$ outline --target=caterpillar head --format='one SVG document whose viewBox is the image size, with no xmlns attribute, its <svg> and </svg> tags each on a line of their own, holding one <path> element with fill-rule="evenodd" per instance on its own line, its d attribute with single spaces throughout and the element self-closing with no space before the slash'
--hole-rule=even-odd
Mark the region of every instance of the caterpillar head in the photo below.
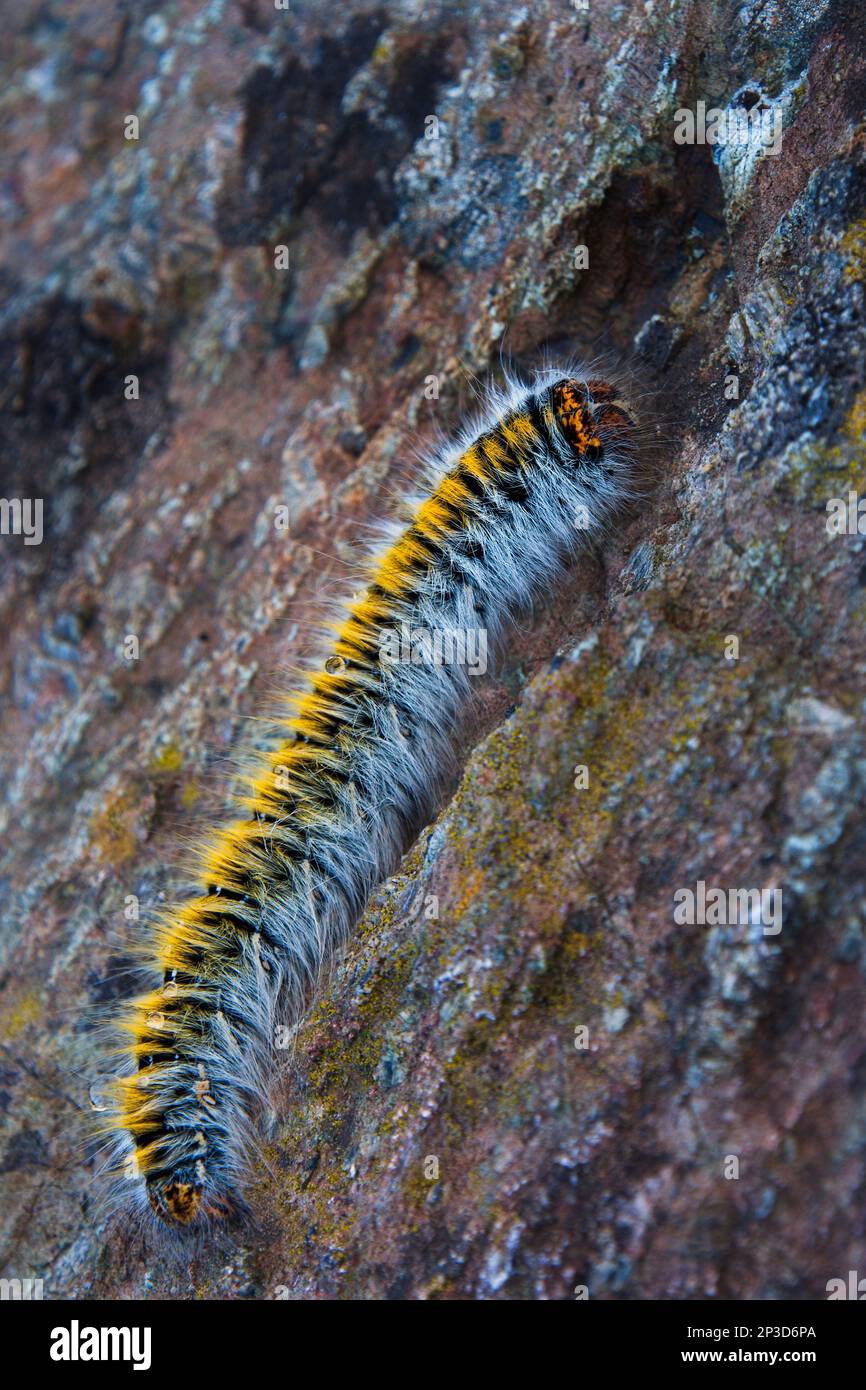
<svg viewBox="0 0 866 1390">
<path fill-rule="evenodd" d="M 153 1210 L 162 1221 L 182 1226 L 187 1226 L 194 1222 L 199 1213 L 202 1202 L 202 1186 L 200 1181 L 184 1181 L 176 1176 L 169 1179 L 149 1180 L 146 1185 L 147 1195 Z"/>
<path fill-rule="evenodd" d="M 550 409 L 556 429 L 578 461 L 592 464 L 600 462 L 611 448 L 621 452 L 630 448 L 635 432 L 635 422 L 626 404 L 620 397 L 616 386 L 597 378 L 586 381 L 566 377 L 550 387 Z"/>
<path fill-rule="evenodd" d="M 199 1161 L 191 1171 L 183 1170 L 146 1179 L 146 1191 L 151 1207 L 161 1222 L 170 1227 L 188 1227 L 210 1222 L 229 1223 L 240 1213 L 229 1197 L 210 1190 L 202 1165 Z"/>
</svg>

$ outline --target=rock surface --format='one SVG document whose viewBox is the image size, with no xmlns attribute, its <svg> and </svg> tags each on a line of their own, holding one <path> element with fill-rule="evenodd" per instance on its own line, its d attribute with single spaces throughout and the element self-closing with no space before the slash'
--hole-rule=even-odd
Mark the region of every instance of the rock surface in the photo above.
<svg viewBox="0 0 866 1390">
<path fill-rule="evenodd" d="M 46 1297 L 571 1298 L 579 1285 L 595 1298 L 824 1298 L 827 1280 L 866 1267 L 866 1132 L 864 536 L 828 533 L 827 501 L 866 494 L 866 38 L 861 4 L 694 0 L 317 5 L 185 0 L 139 6 L 23 0 L 5 21 L 0 334 L 4 498 L 44 498 L 44 543 L 0 537 L 3 842 L 0 1061 L 3 1273 L 44 1277 Z M 98 1011 L 131 991 L 130 917 L 173 891 L 177 844 L 226 795 L 231 750 L 309 640 L 312 621 L 411 463 L 415 442 L 454 428 L 501 351 L 524 365 L 571 352 L 625 363 L 644 399 L 658 481 L 653 495 L 520 633 L 508 661 L 455 736 L 466 749 L 460 785 L 378 894 L 284 1063 L 253 1186 L 254 1227 L 184 1261 L 100 1215 L 89 1088 L 101 1069 Z M 781 151 L 675 143 L 676 110 L 701 102 L 779 112 Z M 674 895 L 697 884 L 783 892 L 783 927 L 677 924 Z"/>
</svg>

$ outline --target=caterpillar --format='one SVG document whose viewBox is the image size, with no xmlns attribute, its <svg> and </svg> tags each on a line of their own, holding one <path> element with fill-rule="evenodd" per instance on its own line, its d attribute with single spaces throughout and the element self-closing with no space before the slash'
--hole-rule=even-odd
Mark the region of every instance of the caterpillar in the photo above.
<svg viewBox="0 0 866 1390">
<path fill-rule="evenodd" d="M 201 1228 L 235 1219 L 247 1209 L 243 1194 L 251 1141 L 266 1094 L 276 1025 L 300 1021 L 325 964 L 349 936 L 373 888 L 395 868 L 401 854 L 430 816 L 453 757 L 453 724 L 472 687 L 467 664 L 423 649 L 408 660 L 387 647 L 395 632 L 460 633 L 481 626 L 495 655 L 514 620 L 547 590 L 581 541 L 600 536 L 625 503 L 640 494 L 636 414 L 611 382 L 545 369 L 529 385 L 510 378 L 462 435 L 427 459 L 422 490 L 407 500 L 404 516 L 388 524 L 365 569 L 366 586 L 343 604 L 333 641 L 289 700 L 275 740 L 240 780 L 235 817 L 216 828 L 194 857 L 192 890 L 159 918 L 145 949 L 155 985 L 122 1012 L 125 1064 L 113 1085 L 114 1163 L 130 1177 L 141 1208 L 169 1228 Z"/>
</svg>

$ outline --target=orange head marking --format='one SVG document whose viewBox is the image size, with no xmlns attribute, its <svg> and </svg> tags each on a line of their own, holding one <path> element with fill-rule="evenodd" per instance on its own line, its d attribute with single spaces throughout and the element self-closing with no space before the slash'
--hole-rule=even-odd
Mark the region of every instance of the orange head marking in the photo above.
<svg viewBox="0 0 866 1390">
<path fill-rule="evenodd" d="M 587 389 L 591 398 L 596 429 L 601 434 L 604 445 L 615 443 L 618 447 L 631 451 L 634 447 L 636 425 L 634 413 L 630 405 L 615 386 L 605 381 L 594 379 L 587 382 Z"/>
<path fill-rule="evenodd" d="M 551 403 L 556 423 L 561 433 L 579 458 L 593 460 L 597 458 L 602 446 L 602 441 L 597 432 L 586 387 L 579 380 L 565 379 L 554 385 L 551 391 Z"/>
<path fill-rule="evenodd" d="M 589 379 L 586 384 L 586 388 L 591 396 L 594 403 L 610 403 L 616 400 L 617 396 L 616 388 L 612 384 L 600 379 Z"/>
<path fill-rule="evenodd" d="M 242 1217 L 245 1210 L 243 1203 L 235 1194 L 219 1190 L 210 1179 L 204 1158 L 200 1157 L 175 1174 L 149 1178 L 146 1182 L 147 1195 L 152 1209 L 162 1222 L 169 1226 L 188 1227 L 203 1222 L 233 1223 Z M 204 1137 L 200 1132 L 198 1136 L 202 1153 L 207 1151 Z"/>
<path fill-rule="evenodd" d="M 186 1226 L 193 1222 L 198 1214 L 201 1202 L 202 1190 L 200 1185 L 190 1182 L 174 1180 L 147 1183 L 147 1193 L 152 1208 L 161 1219 L 166 1222 Z"/>
</svg>

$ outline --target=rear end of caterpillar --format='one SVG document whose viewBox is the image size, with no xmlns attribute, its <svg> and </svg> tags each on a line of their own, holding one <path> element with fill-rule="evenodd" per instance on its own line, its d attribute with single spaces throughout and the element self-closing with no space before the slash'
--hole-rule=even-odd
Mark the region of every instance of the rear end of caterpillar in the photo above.
<svg viewBox="0 0 866 1390">
<path fill-rule="evenodd" d="M 252 1133 L 265 1096 L 276 1024 L 299 1020 L 328 958 L 349 936 L 373 888 L 392 871 L 411 839 L 435 811 L 438 789 L 454 758 L 448 729 L 469 693 L 469 676 L 462 666 L 384 661 L 381 638 L 406 623 L 425 630 L 483 624 L 496 648 L 517 616 L 548 588 L 583 538 L 601 535 L 624 505 L 640 492 L 635 414 L 610 382 L 550 372 L 532 389 L 515 384 L 492 400 L 483 419 L 433 461 L 424 492 L 410 503 L 410 523 L 396 528 L 371 564 L 363 591 L 346 605 L 331 648 L 290 703 L 278 743 L 251 769 L 233 821 L 214 830 L 203 844 L 194 867 L 196 889 L 161 920 L 148 947 L 155 988 L 128 1006 L 122 1018 L 128 1071 L 115 1082 L 113 1125 L 127 1176 L 161 1224 L 184 1231 L 230 1220 L 244 1211 L 243 1190 Z"/>
</svg>

